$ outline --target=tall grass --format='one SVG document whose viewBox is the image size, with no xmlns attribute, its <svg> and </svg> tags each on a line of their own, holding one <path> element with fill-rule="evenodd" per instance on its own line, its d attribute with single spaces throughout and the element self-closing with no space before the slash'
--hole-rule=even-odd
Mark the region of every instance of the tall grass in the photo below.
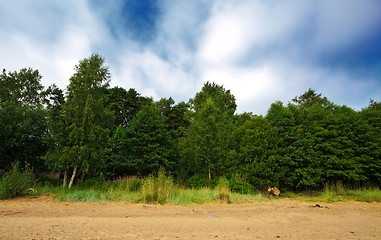
<svg viewBox="0 0 381 240">
<path fill-rule="evenodd" d="M 158 203 L 162 204 L 166 203 L 170 196 L 170 195 L 174 190 L 174 183 L 172 178 L 166 175 L 164 171 L 159 171 L 157 179 L 156 177 L 150 176 L 143 180 L 142 193 L 142 195 L 144 203 L 154 203 L 158 202 Z"/>
<path fill-rule="evenodd" d="M 160 172 L 155 176 L 150 176 L 145 178 L 129 177 L 115 179 L 112 181 L 88 180 L 84 182 L 79 182 L 70 189 L 61 187 L 61 182 L 52 182 L 48 180 L 41 180 L 33 188 L 37 190 L 38 194 L 49 194 L 61 201 L 99 202 L 116 201 L 134 203 L 149 203 L 158 204 L 181 205 L 212 203 L 244 203 L 261 200 L 273 199 L 266 194 L 250 190 L 249 192 L 244 194 L 240 191 L 232 191 L 231 180 L 229 181 L 225 178 L 218 179 L 216 187 L 188 188 L 182 185 L 175 184 L 174 180 L 164 172 Z M 368 188 L 354 189 L 344 186 L 339 183 L 334 184 L 328 184 L 320 191 L 312 191 L 299 193 L 287 192 L 282 192 L 280 199 L 284 198 L 288 198 L 306 201 L 335 202 L 351 200 L 365 202 L 381 202 L 381 192 L 379 188 Z"/>
<path fill-rule="evenodd" d="M 218 198 L 223 202 L 231 203 L 230 197 L 230 193 L 229 182 L 226 178 L 222 177 L 223 178 L 220 178 L 217 186 L 218 194 Z"/>
</svg>

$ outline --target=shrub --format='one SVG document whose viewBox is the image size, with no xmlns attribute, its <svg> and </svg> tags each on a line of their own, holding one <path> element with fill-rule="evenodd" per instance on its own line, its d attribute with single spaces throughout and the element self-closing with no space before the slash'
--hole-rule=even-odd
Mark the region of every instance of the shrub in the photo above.
<svg viewBox="0 0 381 240">
<path fill-rule="evenodd" d="M 8 199 L 18 197 L 26 194 L 27 193 L 27 189 L 32 187 L 35 183 L 34 176 L 33 172 L 29 169 L 25 169 L 24 171 L 20 171 L 18 168 L 14 167 L 15 168 L 11 171 L 5 174 L 2 179 L 0 193 L 0 199 Z"/>
<path fill-rule="evenodd" d="M 246 194 L 253 193 L 255 189 L 252 185 L 245 180 L 241 175 L 237 174 L 235 174 L 229 181 L 229 186 L 231 191 L 243 194 Z"/>
<path fill-rule="evenodd" d="M 205 187 L 214 188 L 218 185 L 218 181 L 215 179 L 213 179 L 209 180 L 198 175 L 194 175 L 187 180 L 185 186 L 189 188 L 200 189 Z"/>
<path fill-rule="evenodd" d="M 206 179 L 201 177 L 197 175 L 194 175 L 187 180 L 186 185 L 188 188 L 192 188 L 199 189 L 203 187 L 207 186 L 207 182 Z"/>
<path fill-rule="evenodd" d="M 217 187 L 218 192 L 218 196 L 219 200 L 230 203 L 230 196 L 229 181 L 224 177 L 223 177 L 219 179 Z"/>
</svg>

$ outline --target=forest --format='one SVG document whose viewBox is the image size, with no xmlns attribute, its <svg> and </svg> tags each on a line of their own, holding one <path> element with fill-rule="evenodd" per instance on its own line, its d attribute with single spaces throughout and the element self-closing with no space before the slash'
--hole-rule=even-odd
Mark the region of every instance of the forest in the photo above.
<svg viewBox="0 0 381 240">
<path fill-rule="evenodd" d="M 187 102 L 175 103 L 171 97 L 156 101 L 140 94 L 134 89 L 126 89 L 119 87 L 110 87 L 111 75 L 103 57 L 94 54 L 78 62 L 66 90 L 60 89 L 54 85 L 46 87 L 41 85 L 42 77 L 37 69 L 26 68 L 12 72 L 4 69 L 0 77 L 0 176 L 5 176 L 16 169 L 23 171 L 31 170 L 36 175 L 53 172 L 60 174 L 63 186 L 68 188 L 85 179 L 95 179 L 105 181 L 132 176 L 143 178 L 164 171 L 179 184 L 191 188 L 216 184 L 220 178 L 229 179 L 232 190 L 243 182 L 255 190 L 261 190 L 276 186 L 281 190 L 300 191 L 321 189 L 328 183 L 340 183 L 351 187 L 381 186 L 381 102 L 370 99 L 369 105 L 357 111 L 344 105 L 338 105 L 311 89 L 285 103 L 279 101 L 272 103 L 265 116 L 258 116 L 248 112 L 237 114 L 235 97 L 224 87 L 209 81 Z"/>
</svg>

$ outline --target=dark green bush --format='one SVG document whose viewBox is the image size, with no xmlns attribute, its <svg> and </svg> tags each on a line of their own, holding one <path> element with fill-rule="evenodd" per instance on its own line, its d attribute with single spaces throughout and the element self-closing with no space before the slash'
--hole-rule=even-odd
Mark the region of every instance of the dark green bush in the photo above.
<svg viewBox="0 0 381 240">
<path fill-rule="evenodd" d="M 186 185 L 189 188 L 193 188 L 198 189 L 202 187 L 204 187 L 208 184 L 207 183 L 206 179 L 199 177 L 201 176 L 195 175 L 191 177 L 187 180 Z"/>
<path fill-rule="evenodd" d="M 209 180 L 198 175 L 194 175 L 187 180 L 185 186 L 189 188 L 199 189 L 203 187 L 207 187 L 214 188 L 218 185 L 218 179 L 215 179 Z"/>
<path fill-rule="evenodd" d="M 229 180 L 229 187 L 232 192 L 238 192 L 236 193 L 247 194 L 252 193 L 255 189 L 250 183 L 240 180 L 238 180 L 233 178 Z"/>
<path fill-rule="evenodd" d="M 22 171 L 15 167 L 13 170 L 5 174 L 2 179 L 0 186 L 0 199 L 8 199 L 18 197 L 27 194 L 27 190 L 33 186 L 35 182 L 35 180 L 33 172 L 29 169 Z"/>
</svg>

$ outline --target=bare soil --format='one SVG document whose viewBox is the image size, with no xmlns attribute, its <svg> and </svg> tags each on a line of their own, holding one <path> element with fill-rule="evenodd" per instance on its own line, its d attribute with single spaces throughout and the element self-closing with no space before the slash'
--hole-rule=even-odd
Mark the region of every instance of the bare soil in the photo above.
<svg viewBox="0 0 381 240">
<path fill-rule="evenodd" d="M 283 199 L 256 202 L 247 204 L 213 204 L 182 206 L 170 206 L 116 203 L 76 203 L 58 202 L 47 196 L 35 198 L 23 198 L 12 200 L 0 201 L 0 239 L 363 239 L 381 239 L 381 203 L 342 202 L 330 204 L 326 203 L 306 202 Z"/>
</svg>

